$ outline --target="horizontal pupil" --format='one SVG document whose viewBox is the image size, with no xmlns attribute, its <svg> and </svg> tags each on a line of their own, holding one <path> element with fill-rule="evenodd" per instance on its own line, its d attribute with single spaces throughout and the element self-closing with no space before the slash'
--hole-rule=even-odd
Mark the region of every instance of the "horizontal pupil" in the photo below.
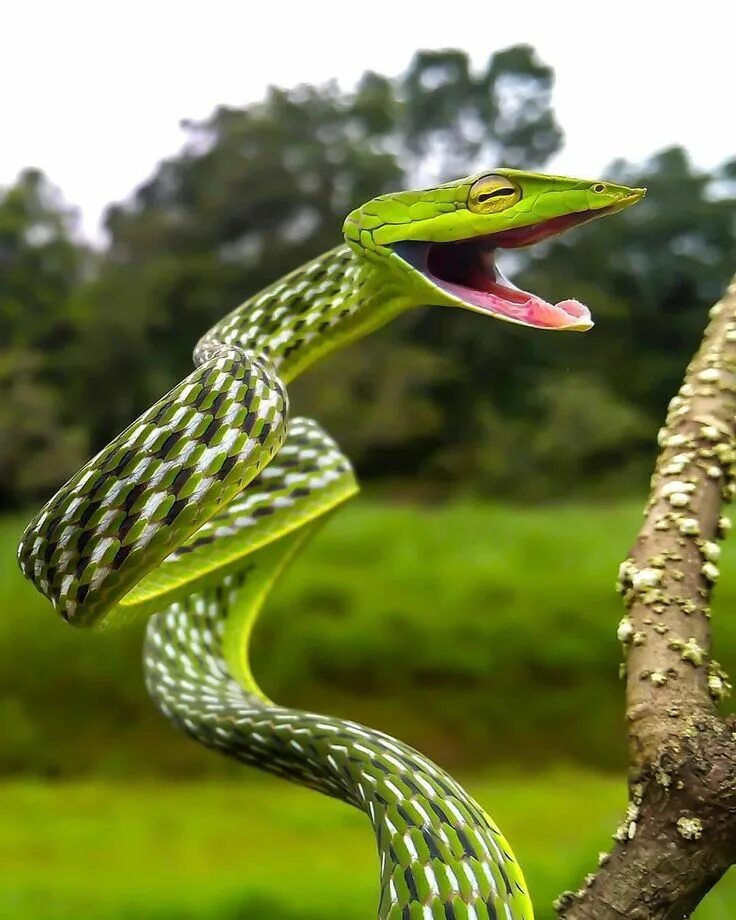
<svg viewBox="0 0 736 920">
<path fill-rule="evenodd" d="M 482 203 L 492 198 L 511 195 L 514 193 L 514 189 L 507 187 L 503 187 L 494 190 L 494 191 L 482 194 L 478 196 L 478 201 Z"/>
</svg>

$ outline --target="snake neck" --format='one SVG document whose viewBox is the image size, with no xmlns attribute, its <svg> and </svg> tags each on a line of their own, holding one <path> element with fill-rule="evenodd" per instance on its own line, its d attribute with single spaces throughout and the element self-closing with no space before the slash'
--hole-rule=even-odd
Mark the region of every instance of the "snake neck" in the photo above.
<svg viewBox="0 0 736 920">
<path fill-rule="evenodd" d="M 406 285 L 383 263 L 362 258 L 343 245 L 324 253 L 263 290 L 243 303 L 207 332 L 195 349 L 195 363 L 199 363 L 211 354 L 214 346 L 235 345 L 267 358 L 282 380 L 288 382 L 316 360 L 380 327 L 412 305 Z"/>
</svg>

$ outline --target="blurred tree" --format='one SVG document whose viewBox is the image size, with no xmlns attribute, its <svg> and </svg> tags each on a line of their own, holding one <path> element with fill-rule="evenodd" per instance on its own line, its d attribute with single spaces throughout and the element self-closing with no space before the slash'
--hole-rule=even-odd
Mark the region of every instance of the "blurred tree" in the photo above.
<svg viewBox="0 0 736 920">
<path fill-rule="evenodd" d="M 400 85 L 400 96 L 406 103 L 398 112 L 397 127 L 408 152 L 409 178 L 422 182 L 441 181 L 496 164 L 528 169 L 544 164 L 561 144 L 562 134 L 550 106 L 553 75 L 552 69 L 541 63 L 531 47 L 519 45 L 494 53 L 479 74 L 475 74 L 465 53 L 458 50 L 422 51 L 417 54 Z"/>
<path fill-rule="evenodd" d="M 261 102 L 241 108 L 221 107 L 202 122 L 185 122 L 187 141 L 181 153 L 162 163 L 127 203 L 108 209 L 109 248 L 96 262 L 74 242 L 70 216 L 41 175 L 30 171 L 0 198 L 0 391 L 0 475 L 0 502 L 7 505 L 51 490 L 91 448 L 103 444 L 191 368 L 191 350 L 199 335 L 243 299 L 340 240 L 340 223 L 350 207 L 389 188 L 433 182 L 501 163 L 541 167 L 560 146 L 561 134 L 550 106 L 553 74 L 526 45 L 497 52 L 479 69 L 459 50 L 420 51 L 396 79 L 369 71 L 349 93 L 334 84 L 269 90 Z M 640 167 L 617 160 L 610 178 L 650 187 L 646 201 L 612 220 L 594 223 L 545 246 L 513 254 L 520 284 L 555 300 L 574 295 L 592 307 L 598 326 L 586 336 L 549 337 L 459 311 L 425 310 L 406 316 L 352 350 L 340 352 L 295 382 L 293 410 L 317 416 L 348 449 L 364 479 L 411 482 L 411 494 L 464 490 L 522 498 L 558 497 L 570 490 L 625 491 L 646 480 L 652 433 L 702 327 L 702 311 L 718 294 L 736 254 L 736 160 L 710 175 L 693 167 L 682 149 L 664 151 Z"/>
<path fill-rule="evenodd" d="M 460 317 L 436 310 L 432 322 L 417 325 L 414 336 L 451 356 L 462 369 L 462 380 L 448 379 L 434 388 L 434 403 L 443 406 L 446 420 L 462 418 L 464 429 L 448 423 L 440 429 L 447 435 L 428 449 L 423 472 L 430 482 L 462 483 L 475 492 L 531 499 L 589 493 L 609 495 L 644 488 L 653 457 L 652 438 L 702 331 L 704 315 L 729 278 L 736 255 L 736 161 L 726 163 L 711 174 L 695 168 L 680 147 L 655 154 L 643 167 L 616 160 L 608 171 L 609 179 L 650 189 L 644 202 L 610 220 L 597 221 L 545 245 L 507 255 L 518 263 L 514 278 L 520 285 L 554 301 L 574 296 L 591 306 L 597 326 L 584 336 L 549 337 L 500 323 L 490 330 L 483 316 Z"/>
<path fill-rule="evenodd" d="M 68 362 L 67 344 L 74 338 L 71 300 L 83 280 L 88 254 L 73 240 L 73 214 L 63 203 L 59 194 L 38 170 L 26 170 L 12 187 L 0 192 L 0 394 L 0 506 L 33 496 L 55 486 L 84 460 L 88 449 L 83 418 L 67 407 L 64 397 L 71 385 L 72 370 Z"/>
<path fill-rule="evenodd" d="M 94 442 L 101 444 L 189 369 L 191 349 L 198 336 L 239 302 L 304 261 L 339 242 L 342 219 L 351 208 L 378 193 L 415 182 L 444 180 L 498 162 L 539 165 L 559 148 L 561 134 L 549 106 L 553 74 L 526 45 L 495 53 L 477 73 L 463 51 L 418 52 L 406 73 L 395 79 L 367 72 L 352 93 L 343 92 L 335 85 L 269 90 L 263 102 L 243 108 L 219 108 L 206 121 L 184 123 L 189 137 L 181 154 L 163 163 L 127 204 L 111 208 L 106 219 L 111 243 L 103 273 L 86 297 L 89 345 L 83 350 L 96 358 L 90 373 L 97 388 L 107 373 L 127 395 L 90 408 Z M 437 336 L 437 317 L 427 313 L 394 326 L 364 345 L 364 361 L 342 352 L 294 387 L 296 409 L 315 413 L 352 451 L 364 475 L 394 476 L 416 471 L 421 458 L 443 437 L 447 413 L 433 402 L 433 386 L 457 375 L 448 369 L 478 337 L 471 324 L 456 331 L 451 353 L 431 355 L 427 343 Z M 491 336 L 485 336 L 487 361 L 496 353 Z M 381 426 L 369 421 L 377 413 L 380 406 Z M 357 431 L 354 419 L 366 420 Z M 382 374 L 366 372 L 379 365 Z"/>
<path fill-rule="evenodd" d="M 644 202 L 610 220 L 595 222 L 542 248 L 528 251 L 531 262 L 521 279 L 553 300 L 575 295 L 591 305 L 598 325 L 584 337 L 564 337 L 550 348 L 545 337 L 529 337 L 528 351 L 508 369 L 517 386 L 526 385 L 528 407 L 547 404 L 548 411 L 537 417 L 537 432 L 529 431 L 528 450 L 550 438 L 538 426 L 557 423 L 556 404 L 569 398 L 572 388 L 579 387 L 578 449 L 589 458 L 578 470 L 580 480 L 612 479 L 625 489 L 638 481 L 644 487 L 653 456 L 652 436 L 700 338 L 705 311 L 716 301 L 731 275 L 736 257 L 736 187 L 731 179 L 736 173 L 736 161 L 728 162 L 711 174 L 694 167 L 682 147 L 660 151 L 642 166 L 616 160 L 607 172 L 612 180 L 649 189 Z M 603 454 L 592 449 L 601 424 L 610 426 L 610 444 Z M 558 478 L 540 456 L 538 465 L 549 469 L 549 492 Z M 557 382 L 550 388 L 549 377 L 540 368 L 557 368 Z M 567 375 L 568 385 L 560 387 L 560 374 Z"/>
</svg>

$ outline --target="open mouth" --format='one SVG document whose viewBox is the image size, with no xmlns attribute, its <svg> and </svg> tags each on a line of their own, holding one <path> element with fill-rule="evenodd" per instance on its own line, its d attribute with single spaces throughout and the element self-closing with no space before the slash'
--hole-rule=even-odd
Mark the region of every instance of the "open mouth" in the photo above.
<svg viewBox="0 0 736 920">
<path fill-rule="evenodd" d="M 397 255 L 420 272 L 435 285 L 470 308 L 480 312 L 486 312 L 507 321 L 543 329 L 585 331 L 593 326 L 589 309 L 577 300 L 569 299 L 553 304 L 532 293 L 519 288 L 503 275 L 496 262 L 497 250 L 521 248 L 553 237 L 570 228 L 611 212 L 613 206 L 565 215 L 520 228 L 516 228 L 481 237 L 446 243 L 411 241 L 396 242 L 393 247 Z"/>
</svg>

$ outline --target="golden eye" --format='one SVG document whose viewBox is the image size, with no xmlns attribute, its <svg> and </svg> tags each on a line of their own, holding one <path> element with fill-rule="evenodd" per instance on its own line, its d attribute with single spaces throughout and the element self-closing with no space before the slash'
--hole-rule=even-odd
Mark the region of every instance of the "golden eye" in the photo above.
<svg viewBox="0 0 736 920">
<path fill-rule="evenodd" d="M 506 177 L 498 175 L 489 175 L 480 178 L 472 185 L 469 193 L 467 206 L 469 210 L 475 213 L 487 214 L 502 211 L 518 202 L 521 197 L 521 190 Z"/>
</svg>

